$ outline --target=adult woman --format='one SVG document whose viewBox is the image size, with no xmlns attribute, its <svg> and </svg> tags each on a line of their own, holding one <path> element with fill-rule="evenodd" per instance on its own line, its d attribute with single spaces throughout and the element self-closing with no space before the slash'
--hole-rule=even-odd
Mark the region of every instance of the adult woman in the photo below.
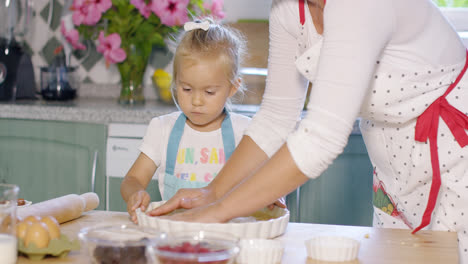
<svg viewBox="0 0 468 264">
<path fill-rule="evenodd" d="M 429 229 L 457 231 L 459 235 L 461 259 L 468 262 L 468 236 L 466 232 L 468 220 L 468 148 L 463 148 L 468 142 L 465 130 L 468 126 L 468 74 L 463 75 L 468 65 L 466 50 L 456 33 L 430 0 L 354 0 L 330 0 L 325 4 L 323 0 L 308 1 L 305 6 L 301 0 L 278 0 L 273 2 L 270 18 L 270 43 L 267 85 L 261 108 L 253 120 L 243 139 L 227 164 L 208 188 L 180 192 L 166 206 L 154 211 L 155 216 L 179 206 L 189 208 L 206 205 L 174 217 L 190 221 L 221 222 L 237 216 L 248 214 L 293 190 L 310 178 L 318 177 L 344 148 L 356 117 L 361 117 L 361 129 L 374 169 L 374 190 L 381 189 L 391 201 L 392 209 L 389 214 L 375 207 L 374 226 L 408 228 L 416 231 L 428 225 Z M 295 130 L 308 81 L 313 81 L 313 86 L 306 116 Z"/>
</svg>

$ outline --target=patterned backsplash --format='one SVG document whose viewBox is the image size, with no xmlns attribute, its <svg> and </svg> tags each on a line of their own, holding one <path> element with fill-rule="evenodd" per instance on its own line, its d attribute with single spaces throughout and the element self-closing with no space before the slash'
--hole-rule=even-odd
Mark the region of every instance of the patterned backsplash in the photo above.
<svg viewBox="0 0 468 264">
<path fill-rule="evenodd" d="M 29 31 L 26 37 L 26 48 L 32 55 L 32 60 L 34 67 L 36 83 L 39 83 L 40 77 L 40 67 L 49 65 L 53 61 L 54 55 L 54 50 L 61 45 L 64 40 L 60 31 L 60 23 L 66 1 L 73 1 L 71 0 L 33 0 L 33 16 Z M 70 64 L 74 66 L 78 66 L 78 74 L 80 79 L 83 83 L 80 89 L 80 97 L 117 97 L 120 90 L 119 86 L 120 78 L 116 65 L 111 65 L 108 69 L 101 54 L 97 52 L 92 43 L 88 42 L 88 46 L 86 51 L 74 51 L 71 57 Z M 171 72 L 171 61 L 173 56 L 172 52 L 160 49 L 153 51 L 145 76 L 145 95 L 147 99 L 153 99 L 157 97 L 151 82 L 151 76 L 155 69 L 162 68 Z"/>
</svg>

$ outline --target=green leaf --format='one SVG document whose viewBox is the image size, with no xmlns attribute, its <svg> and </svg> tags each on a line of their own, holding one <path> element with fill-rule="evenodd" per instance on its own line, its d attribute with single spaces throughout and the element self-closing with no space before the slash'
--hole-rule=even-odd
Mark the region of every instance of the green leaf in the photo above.
<svg viewBox="0 0 468 264">
<path fill-rule="evenodd" d="M 153 48 L 154 47 L 166 48 L 165 39 L 182 28 L 179 26 L 170 27 L 162 24 L 160 18 L 152 12 L 147 20 L 134 5 L 130 4 L 130 0 L 112 0 L 112 7 L 102 14 L 102 16 L 98 24 L 90 26 L 86 25 L 80 25 L 77 28 L 82 38 L 94 41 L 98 38 L 99 32 L 104 31 L 106 36 L 116 32 L 121 38 L 121 48 L 125 50 L 128 58 L 123 62 L 118 64 L 119 70 L 124 75 L 128 76 L 133 74 L 141 73 L 145 66 Z M 190 15 L 197 16 L 210 13 L 203 6 L 204 0 L 190 0 L 188 7 L 188 11 Z M 136 48 L 139 52 L 132 52 L 132 48 Z M 144 0 L 147 4 L 149 0 Z"/>
</svg>

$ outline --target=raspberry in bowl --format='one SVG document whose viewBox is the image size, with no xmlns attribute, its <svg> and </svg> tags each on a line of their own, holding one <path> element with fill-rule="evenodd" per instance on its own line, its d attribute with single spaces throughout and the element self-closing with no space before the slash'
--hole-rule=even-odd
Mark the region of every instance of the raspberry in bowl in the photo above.
<svg viewBox="0 0 468 264">
<path fill-rule="evenodd" d="M 239 251 L 238 243 L 238 239 L 229 234 L 219 233 L 221 232 L 193 231 L 194 232 L 172 233 L 159 239 L 155 248 L 155 254 L 160 264 L 229 264 L 233 263 Z"/>
</svg>

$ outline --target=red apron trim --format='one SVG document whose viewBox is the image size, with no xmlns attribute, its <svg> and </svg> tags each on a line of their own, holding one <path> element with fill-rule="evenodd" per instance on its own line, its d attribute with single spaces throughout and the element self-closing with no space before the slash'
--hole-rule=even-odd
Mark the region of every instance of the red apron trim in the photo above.
<svg viewBox="0 0 468 264">
<path fill-rule="evenodd" d="M 433 102 L 417 119 L 415 134 L 415 141 L 426 142 L 429 138 L 431 159 L 433 174 L 431 186 L 427 205 L 421 221 L 420 225 L 412 231 L 412 235 L 425 227 L 431 222 L 432 213 L 435 207 L 441 183 L 440 169 L 439 164 L 437 141 L 437 137 L 439 121 L 439 117 L 441 117 L 447 125 L 461 147 L 468 145 L 468 136 L 465 131 L 468 129 L 468 117 L 447 102 L 446 96 L 454 89 L 465 73 L 468 67 L 468 49 L 466 55 L 466 59 L 464 67 L 453 84 L 452 83 L 444 94 Z"/>
<path fill-rule="evenodd" d="M 301 25 L 304 25 L 305 21 L 305 5 L 304 7 L 305 3 L 304 0 L 299 0 L 299 11 L 300 21 Z"/>
<path fill-rule="evenodd" d="M 299 11 L 300 21 L 301 25 L 304 25 L 305 21 L 305 9 L 304 4 L 305 6 L 305 0 L 299 0 Z M 324 7 L 326 4 L 326 0 L 324 0 Z"/>
</svg>

